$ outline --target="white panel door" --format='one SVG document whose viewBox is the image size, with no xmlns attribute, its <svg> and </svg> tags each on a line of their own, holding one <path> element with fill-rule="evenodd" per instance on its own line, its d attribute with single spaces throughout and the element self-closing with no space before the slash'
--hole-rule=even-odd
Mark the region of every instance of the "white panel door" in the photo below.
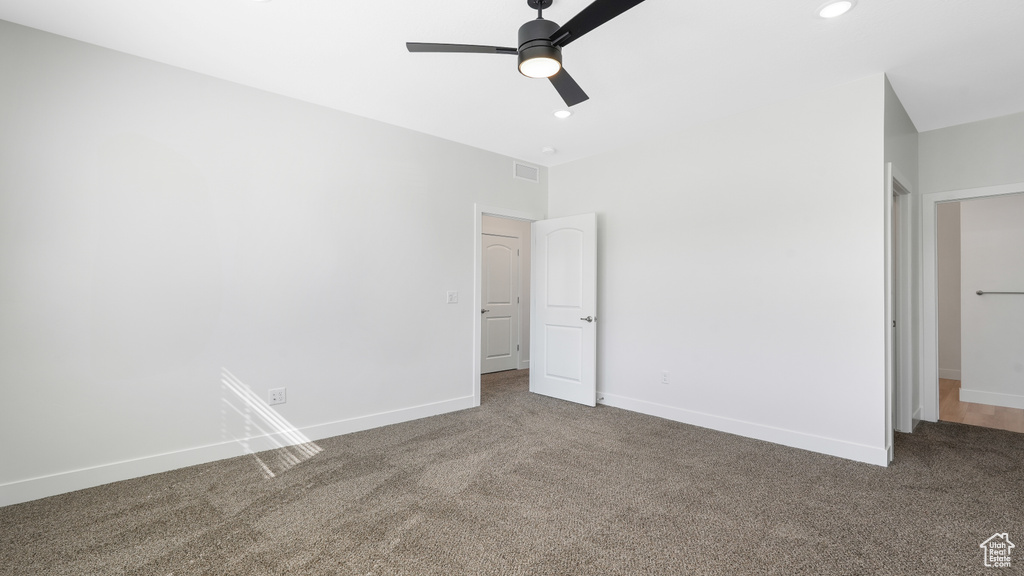
<svg viewBox="0 0 1024 576">
<path fill-rule="evenodd" d="M 519 342 L 519 238 L 482 234 L 482 266 L 481 373 L 488 373 L 518 368 L 519 358 L 518 350 Z"/>
<path fill-rule="evenodd" d="M 592 213 L 581 215 L 534 222 L 532 226 L 532 241 L 530 391 L 591 406 L 596 406 L 596 216 Z"/>
</svg>

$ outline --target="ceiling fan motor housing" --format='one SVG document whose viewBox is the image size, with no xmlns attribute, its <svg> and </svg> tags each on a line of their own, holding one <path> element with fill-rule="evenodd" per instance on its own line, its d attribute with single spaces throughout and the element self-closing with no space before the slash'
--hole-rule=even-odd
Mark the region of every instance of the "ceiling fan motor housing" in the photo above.
<svg viewBox="0 0 1024 576">
<path fill-rule="evenodd" d="M 549 58 L 561 63 L 561 47 L 554 46 L 551 41 L 551 36 L 559 29 L 559 25 L 551 21 L 539 18 L 527 22 L 520 27 L 518 33 L 519 44 L 518 59 L 520 66 L 524 61 L 536 58 Z"/>
</svg>

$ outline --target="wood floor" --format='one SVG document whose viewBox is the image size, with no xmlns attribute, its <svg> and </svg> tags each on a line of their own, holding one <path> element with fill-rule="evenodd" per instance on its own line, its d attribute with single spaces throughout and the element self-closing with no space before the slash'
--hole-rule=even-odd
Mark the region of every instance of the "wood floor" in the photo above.
<svg viewBox="0 0 1024 576">
<path fill-rule="evenodd" d="M 1024 433 L 1024 410 L 966 402 L 960 402 L 959 395 L 961 382 L 958 380 L 940 379 L 939 383 L 940 403 L 940 420 L 1007 430 Z"/>
</svg>

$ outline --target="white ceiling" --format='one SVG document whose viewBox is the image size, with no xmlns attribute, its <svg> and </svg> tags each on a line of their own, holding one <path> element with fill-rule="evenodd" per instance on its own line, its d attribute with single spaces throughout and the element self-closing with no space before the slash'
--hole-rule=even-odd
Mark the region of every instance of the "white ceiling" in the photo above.
<svg viewBox="0 0 1024 576">
<path fill-rule="evenodd" d="M 528 79 L 517 73 L 515 56 L 472 54 L 410 54 L 405 41 L 460 43 L 515 46 L 518 26 L 537 15 L 521 0 L 269 0 L 0 0 L 0 18 L 43 30 L 549 166 L 643 142 L 650 137 L 885 71 L 920 132 L 1024 110 L 1024 0 L 859 0 L 853 11 L 838 19 L 824 20 L 815 15 L 823 0 L 649 0 L 563 49 L 565 67 L 592 99 L 573 108 L 575 116 L 559 121 L 551 113 L 565 106 L 547 81 Z M 591 0 L 556 0 L 544 17 L 561 24 L 585 7 Z M 556 154 L 542 154 L 545 145 L 557 148 Z"/>
</svg>

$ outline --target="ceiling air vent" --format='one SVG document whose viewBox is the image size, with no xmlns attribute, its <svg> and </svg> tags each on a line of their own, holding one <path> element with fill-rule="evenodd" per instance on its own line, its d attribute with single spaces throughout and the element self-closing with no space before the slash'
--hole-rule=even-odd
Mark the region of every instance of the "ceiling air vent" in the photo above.
<svg viewBox="0 0 1024 576">
<path fill-rule="evenodd" d="M 517 161 L 513 161 L 513 178 L 525 180 L 536 183 L 539 183 L 539 167 L 534 166 Z"/>
</svg>

